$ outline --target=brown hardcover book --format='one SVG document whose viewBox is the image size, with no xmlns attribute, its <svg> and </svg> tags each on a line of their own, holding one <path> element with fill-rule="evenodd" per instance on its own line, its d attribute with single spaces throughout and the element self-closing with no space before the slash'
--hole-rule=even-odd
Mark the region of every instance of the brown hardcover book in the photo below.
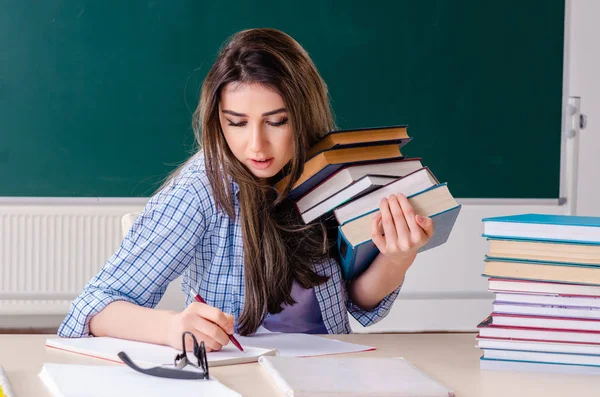
<svg viewBox="0 0 600 397">
<path fill-rule="evenodd" d="M 550 262 L 589 264 L 600 265 L 600 245 L 590 244 L 561 243 L 527 240 L 516 240 L 490 239 L 490 249 L 488 255 L 489 257 Z"/>
<path fill-rule="evenodd" d="M 485 265 L 484 276 L 496 278 L 519 279 L 539 281 L 546 281 L 564 283 L 587 284 L 600 285 L 600 267 L 594 266 L 574 266 L 532 262 L 502 261 L 491 259 L 487 259 Z"/>
<path fill-rule="evenodd" d="M 295 199 L 301 196 L 307 192 L 312 188 L 344 166 L 350 164 L 371 161 L 389 159 L 397 159 L 403 156 L 400 150 L 400 145 L 396 144 L 391 144 L 387 145 L 365 146 L 326 150 L 316 155 L 305 163 L 303 172 L 300 177 L 293 187 L 289 195 L 290 199 Z M 289 179 L 289 175 L 275 184 L 277 191 L 282 192 Z"/>
<path fill-rule="evenodd" d="M 331 131 L 321 138 L 319 142 L 312 146 L 307 153 L 307 159 L 311 158 L 319 153 L 329 149 L 372 144 L 378 145 L 392 143 L 396 143 L 402 146 L 411 140 L 407 133 L 407 126 L 386 126 L 388 127 L 366 128 L 362 129 L 344 130 Z"/>
</svg>

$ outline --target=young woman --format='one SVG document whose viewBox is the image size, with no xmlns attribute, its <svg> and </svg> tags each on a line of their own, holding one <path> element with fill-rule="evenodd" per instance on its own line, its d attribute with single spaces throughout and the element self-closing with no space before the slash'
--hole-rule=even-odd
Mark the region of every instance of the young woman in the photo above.
<svg viewBox="0 0 600 397">
<path fill-rule="evenodd" d="M 372 221 L 372 237 L 380 252 L 367 271 L 348 284 L 342 279 L 335 249 L 323 224 L 304 226 L 286 194 L 302 172 L 307 150 L 324 133 L 335 128 L 326 86 L 306 51 L 288 35 L 273 29 L 253 29 L 240 32 L 231 37 L 206 76 L 193 122 L 198 144 L 201 149 L 170 177 L 166 184 L 148 203 L 117 251 L 71 305 L 70 311 L 59 329 L 59 335 L 67 337 L 109 336 L 181 347 L 181 334 L 189 330 L 211 350 L 217 350 L 229 342 L 228 335 L 235 331 L 243 335 L 253 334 L 261 325 L 272 331 L 318 333 L 351 333 L 348 312 L 365 326 L 377 322 L 388 313 L 419 248 L 426 244 L 433 232 L 432 220 L 416 216 L 406 197 L 393 195 L 381 202 L 379 214 Z M 183 273 L 182 289 L 187 295 L 185 311 L 177 312 L 154 309 L 169 283 Z M 272 183 L 283 173 L 292 175 L 290 184 L 282 195 L 276 195 Z M 198 291 L 208 304 L 197 303 L 188 295 L 191 289 Z"/>
</svg>

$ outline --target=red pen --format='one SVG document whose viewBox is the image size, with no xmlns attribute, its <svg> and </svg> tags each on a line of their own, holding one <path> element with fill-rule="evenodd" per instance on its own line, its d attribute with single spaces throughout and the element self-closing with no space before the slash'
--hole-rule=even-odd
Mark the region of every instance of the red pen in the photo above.
<svg viewBox="0 0 600 397">
<path fill-rule="evenodd" d="M 190 290 L 190 295 L 193 296 L 196 301 L 202 303 L 206 304 L 206 303 L 202 297 L 193 289 Z M 239 350 L 243 352 L 244 351 L 241 345 L 236 339 L 233 335 L 228 335 L 230 340 Z"/>
</svg>

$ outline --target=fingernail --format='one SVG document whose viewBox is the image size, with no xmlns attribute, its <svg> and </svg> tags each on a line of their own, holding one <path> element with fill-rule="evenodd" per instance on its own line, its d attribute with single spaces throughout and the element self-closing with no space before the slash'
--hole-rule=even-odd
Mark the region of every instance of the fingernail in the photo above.
<svg viewBox="0 0 600 397">
<path fill-rule="evenodd" d="M 420 223 L 424 222 L 425 220 L 425 218 L 424 217 L 420 215 L 416 215 L 416 221 Z"/>
</svg>

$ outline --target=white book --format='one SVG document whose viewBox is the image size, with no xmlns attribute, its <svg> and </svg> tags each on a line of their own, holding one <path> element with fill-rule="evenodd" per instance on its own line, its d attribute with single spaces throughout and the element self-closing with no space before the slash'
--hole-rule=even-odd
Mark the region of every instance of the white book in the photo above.
<svg viewBox="0 0 600 397">
<path fill-rule="evenodd" d="M 172 364 L 176 355 L 182 352 L 171 347 L 167 346 L 107 337 L 91 337 L 87 338 L 65 338 L 47 339 L 46 346 L 51 348 L 121 363 L 118 353 L 123 351 L 137 364 L 150 366 Z M 274 355 L 278 352 L 274 349 L 254 347 L 242 344 L 244 352 L 239 351 L 234 345 L 228 343 L 221 351 L 207 352 L 207 359 L 210 367 L 225 365 L 256 362 L 261 355 Z"/>
<path fill-rule="evenodd" d="M 563 353 L 582 354 L 591 354 L 600 355 L 600 345 L 596 344 L 574 343 L 565 343 L 546 341 L 537 341 L 484 338 L 477 337 L 477 347 L 481 349 L 491 349 L 514 350 L 528 351 L 549 352 Z"/>
<path fill-rule="evenodd" d="M 579 365 L 565 364 L 540 363 L 536 362 L 523 362 L 506 360 L 486 359 L 481 357 L 480 364 L 480 368 L 484 370 L 514 371 L 523 372 L 537 372 L 560 373 L 574 374 L 595 375 L 600 375 L 600 367 Z"/>
<path fill-rule="evenodd" d="M 507 350 L 484 349 L 483 357 L 489 359 L 494 359 L 520 361 L 565 364 L 588 365 L 600 366 L 600 356 L 596 355 L 575 354 L 548 352 L 537 352 L 529 351 Z"/>
<path fill-rule="evenodd" d="M 497 292 L 495 301 L 500 302 L 542 305 L 567 306 L 587 307 L 594 308 L 600 308 L 600 297 L 567 296 L 548 295 L 538 294 L 529 294 L 507 293 Z"/>
<path fill-rule="evenodd" d="M 600 286 L 588 285 L 568 284 L 548 282 L 543 282 L 527 280 L 499 279 L 491 277 L 488 281 L 488 290 L 495 292 L 519 292 L 537 294 L 575 295 L 595 297 L 600 296 Z"/>
<path fill-rule="evenodd" d="M 569 318 L 563 317 L 533 316 L 526 316 L 506 314 L 496 313 L 492 313 L 492 324 L 498 326 L 534 328 L 564 329 L 569 330 L 596 331 L 600 331 L 600 320 L 594 319 Z"/>
<path fill-rule="evenodd" d="M 573 216 L 569 215 L 535 214 L 519 214 L 515 215 L 489 218 L 483 218 L 484 226 L 484 237 L 497 238 L 522 239 L 544 240 L 568 242 L 600 243 L 600 217 Z"/>
<path fill-rule="evenodd" d="M 39 375 L 42 381 L 54 397 L 122 397 L 141 396 L 148 397 L 181 396 L 241 397 L 241 395 L 227 387 L 214 378 L 207 380 L 196 379 L 188 380 L 161 378 L 139 373 L 126 366 L 101 366 L 45 363 Z"/>
<path fill-rule="evenodd" d="M 365 175 L 365 176 L 354 182 L 338 192 L 301 214 L 301 216 L 304 222 L 308 223 L 324 215 L 339 206 L 355 198 L 377 189 L 398 179 L 395 177 L 375 175 Z"/>
<path fill-rule="evenodd" d="M 568 342 L 595 343 L 600 345 L 600 332 L 594 332 L 588 331 L 540 329 L 515 328 L 493 327 L 483 327 L 479 329 L 479 336 L 487 338 L 501 338 L 510 339 L 533 340 Z"/>
<path fill-rule="evenodd" d="M 561 306 L 535 305 L 512 303 L 494 302 L 493 304 L 493 311 L 496 313 L 542 316 L 555 317 L 582 318 L 589 319 L 600 319 L 600 308 L 581 307 Z"/>
<path fill-rule="evenodd" d="M 335 217 L 339 225 L 343 225 L 346 222 L 362 215 L 378 209 L 381 201 L 384 197 L 388 197 L 392 194 L 397 194 L 401 193 L 408 197 L 428 189 L 438 184 L 437 180 L 427 167 L 424 167 L 364 196 L 338 207 L 334 211 Z"/>
<path fill-rule="evenodd" d="M 403 159 L 401 160 L 351 165 L 341 169 L 325 181 L 312 189 L 297 200 L 296 204 L 300 213 L 304 212 L 310 208 L 326 199 L 340 190 L 358 180 L 368 174 L 373 174 L 400 177 L 407 175 L 423 167 L 420 159 Z"/>
<path fill-rule="evenodd" d="M 454 392 L 401 357 L 383 358 L 384 357 L 342 358 L 299 358 L 277 357 L 262 357 L 258 360 L 261 366 L 286 397 L 331 397 L 354 396 L 443 397 L 454 396 Z"/>
</svg>

